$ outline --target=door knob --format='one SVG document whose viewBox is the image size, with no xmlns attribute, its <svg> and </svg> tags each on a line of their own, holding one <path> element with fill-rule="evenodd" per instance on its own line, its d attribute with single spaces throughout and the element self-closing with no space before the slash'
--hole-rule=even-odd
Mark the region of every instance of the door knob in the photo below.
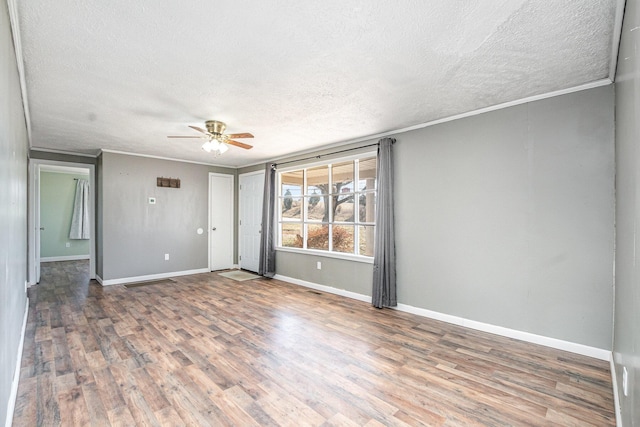
<svg viewBox="0 0 640 427">
<path fill-rule="evenodd" d="M 40 227 L 41 232 L 42 231 L 46 229 L 44 227 Z"/>
<path fill-rule="evenodd" d="M 215 230 L 218 228 L 214 227 L 212 229 L 213 231 L 217 231 Z"/>
</svg>

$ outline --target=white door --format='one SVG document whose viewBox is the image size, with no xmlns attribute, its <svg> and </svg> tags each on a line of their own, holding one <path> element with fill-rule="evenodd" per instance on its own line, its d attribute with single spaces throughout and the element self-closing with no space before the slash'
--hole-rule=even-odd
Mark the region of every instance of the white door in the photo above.
<svg viewBox="0 0 640 427">
<path fill-rule="evenodd" d="M 234 203 L 233 184 L 233 175 L 227 175 L 210 173 L 209 194 L 210 217 L 209 236 L 210 248 L 209 252 L 210 258 L 210 271 L 229 269 L 233 267 L 233 235 L 234 231 L 233 222 Z"/>
<path fill-rule="evenodd" d="M 240 175 L 239 180 L 240 185 L 239 198 L 239 207 L 240 213 L 239 222 L 239 245 L 240 267 L 246 270 L 257 272 L 259 268 L 262 210 L 264 190 L 264 172 L 246 174 Z"/>
</svg>

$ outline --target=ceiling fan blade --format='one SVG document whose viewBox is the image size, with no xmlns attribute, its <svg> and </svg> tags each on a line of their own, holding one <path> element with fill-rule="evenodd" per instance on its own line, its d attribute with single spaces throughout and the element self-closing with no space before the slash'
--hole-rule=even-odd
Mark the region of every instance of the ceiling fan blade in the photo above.
<svg viewBox="0 0 640 427">
<path fill-rule="evenodd" d="M 226 135 L 230 138 L 254 138 L 254 136 L 250 133 L 236 133 L 234 134 L 228 134 Z"/>
<path fill-rule="evenodd" d="M 205 130 L 199 127 L 195 126 L 193 126 L 189 125 L 189 127 L 197 131 L 208 135 L 210 133 Z"/>
<path fill-rule="evenodd" d="M 201 139 L 204 137 L 198 136 L 167 136 L 167 138 L 196 138 Z"/>
<path fill-rule="evenodd" d="M 246 149 L 250 149 L 254 147 L 251 145 L 236 141 L 230 139 L 225 141 L 227 144 L 242 148 Z"/>
</svg>

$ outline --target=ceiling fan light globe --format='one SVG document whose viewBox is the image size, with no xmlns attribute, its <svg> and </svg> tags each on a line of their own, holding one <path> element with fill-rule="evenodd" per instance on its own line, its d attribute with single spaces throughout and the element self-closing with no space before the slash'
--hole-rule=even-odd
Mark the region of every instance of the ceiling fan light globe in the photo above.
<svg viewBox="0 0 640 427">
<path fill-rule="evenodd" d="M 218 151 L 222 154 L 225 152 L 229 149 L 228 145 L 224 143 L 219 143 Z"/>
<path fill-rule="evenodd" d="M 207 152 L 209 153 L 213 150 L 211 142 L 207 141 L 202 145 L 202 149 Z"/>
</svg>

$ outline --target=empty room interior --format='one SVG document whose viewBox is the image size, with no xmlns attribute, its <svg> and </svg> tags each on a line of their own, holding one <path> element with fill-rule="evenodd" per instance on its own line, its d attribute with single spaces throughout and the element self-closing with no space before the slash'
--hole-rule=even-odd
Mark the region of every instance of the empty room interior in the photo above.
<svg viewBox="0 0 640 427">
<path fill-rule="evenodd" d="M 638 0 L 545 1 L 537 0 L 485 1 L 172 2 L 6 1 L 0 7 L 0 417 L 6 426 L 101 425 L 324 426 L 595 425 L 640 426 L 640 234 L 640 57 L 640 5 Z"/>
</svg>

